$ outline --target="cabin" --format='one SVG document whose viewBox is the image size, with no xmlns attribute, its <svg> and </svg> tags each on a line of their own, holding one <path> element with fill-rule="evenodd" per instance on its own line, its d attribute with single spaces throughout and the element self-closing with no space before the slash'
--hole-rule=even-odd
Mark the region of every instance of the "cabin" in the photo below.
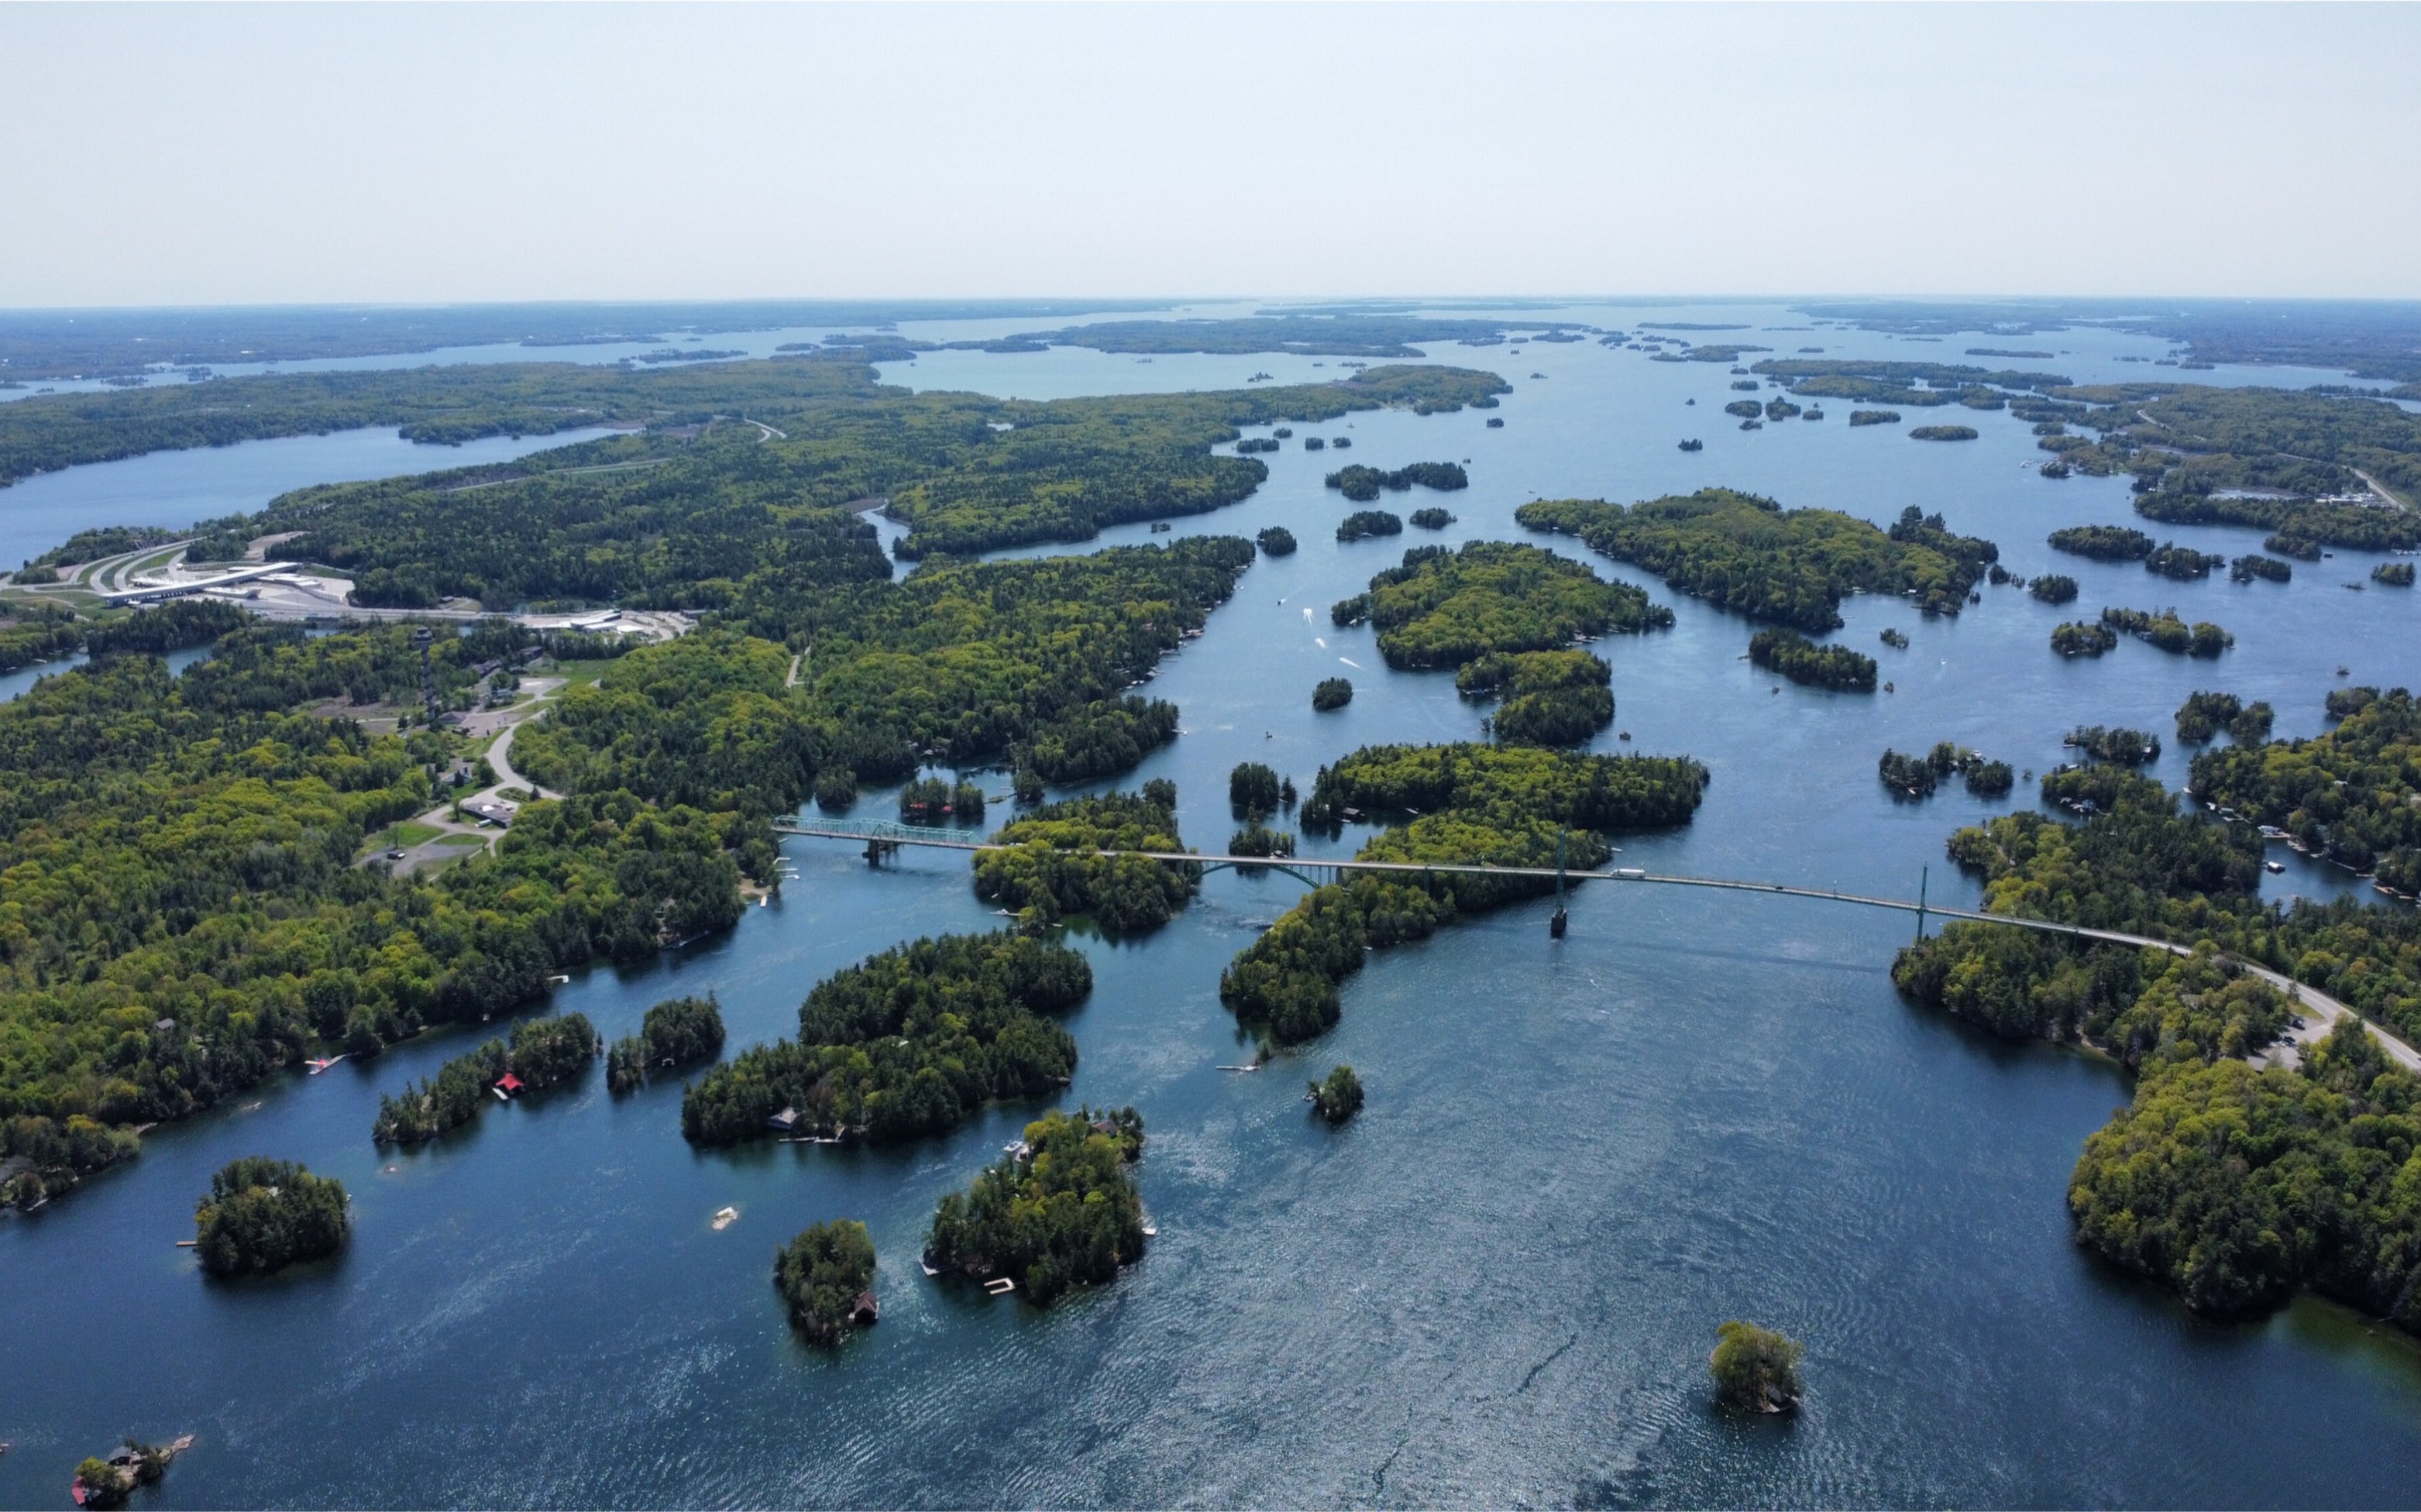
<svg viewBox="0 0 2421 1512">
<path fill-rule="evenodd" d="M 784 1133 L 792 1132 L 801 1117 L 794 1107 L 786 1106 L 778 1112 L 770 1116 L 767 1122 L 769 1128 Z"/>
<path fill-rule="evenodd" d="M 860 1292 L 851 1306 L 850 1322 L 858 1325 L 870 1325 L 879 1321 L 879 1311 L 876 1297 L 870 1289 Z"/>
<path fill-rule="evenodd" d="M 500 1099 L 508 1100 L 524 1088 L 525 1083 L 509 1071 L 493 1083 L 493 1090 Z"/>
</svg>

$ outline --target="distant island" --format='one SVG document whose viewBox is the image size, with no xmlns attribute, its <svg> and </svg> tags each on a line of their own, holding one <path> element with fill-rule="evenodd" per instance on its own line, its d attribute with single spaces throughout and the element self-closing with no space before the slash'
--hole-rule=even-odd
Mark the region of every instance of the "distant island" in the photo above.
<svg viewBox="0 0 2421 1512">
<path fill-rule="evenodd" d="M 351 1222 L 345 1188 L 336 1178 L 317 1177 L 296 1162 L 256 1157 L 232 1161 L 213 1176 L 210 1192 L 195 1205 L 196 1253 L 204 1270 L 220 1277 L 268 1276 L 290 1265 L 328 1257 L 342 1248 Z"/>
</svg>

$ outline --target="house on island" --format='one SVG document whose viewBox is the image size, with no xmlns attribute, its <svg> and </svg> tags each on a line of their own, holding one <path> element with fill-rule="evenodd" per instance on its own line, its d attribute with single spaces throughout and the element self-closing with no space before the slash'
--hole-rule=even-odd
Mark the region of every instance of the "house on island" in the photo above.
<svg viewBox="0 0 2421 1512">
<path fill-rule="evenodd" d="M 524 1087 L 524 1083 L 516 1076 L 508 1071 L 493 1083 L 492 1089 L 500 1100 L 509 1100 Z"/>
<path fill-rule="evenodd" d="M 789 1133 L 794 1130 L 800 1116 L 794 1107 L 786 1106 L 778 1112 L 770 1116 L 767 1122 L 769 1128 L 783 1133 Z"/>
</svg>

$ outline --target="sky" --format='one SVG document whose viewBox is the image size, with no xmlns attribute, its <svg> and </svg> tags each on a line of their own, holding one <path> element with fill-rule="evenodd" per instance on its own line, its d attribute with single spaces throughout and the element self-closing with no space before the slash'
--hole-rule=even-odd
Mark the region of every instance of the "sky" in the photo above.
<svg viewBox="0 0 2421 1512">
<path fill-rule="evenodd" d="M 2421 297 L 2420 6 L 0 6 L 0 306 L 631 298 L 1802 293 Z"/>
</svg>

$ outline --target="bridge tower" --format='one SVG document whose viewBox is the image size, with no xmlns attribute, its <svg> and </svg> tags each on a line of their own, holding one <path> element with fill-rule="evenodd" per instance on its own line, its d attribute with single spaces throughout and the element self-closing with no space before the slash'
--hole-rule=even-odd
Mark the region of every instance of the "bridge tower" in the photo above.
<svg viewBox="0 0 2421 1512">
<path fill-rule="evenodd" d="M 1568 924 L 1568 912 L 1565 901 L 1566 884 L 1566 864 L 1568 831 L 1559 827 L 1556 859 L 1556 908 L 1550 921 L 1551 940 L 1560 940 L 1566 937 Z"/>
</svg>

